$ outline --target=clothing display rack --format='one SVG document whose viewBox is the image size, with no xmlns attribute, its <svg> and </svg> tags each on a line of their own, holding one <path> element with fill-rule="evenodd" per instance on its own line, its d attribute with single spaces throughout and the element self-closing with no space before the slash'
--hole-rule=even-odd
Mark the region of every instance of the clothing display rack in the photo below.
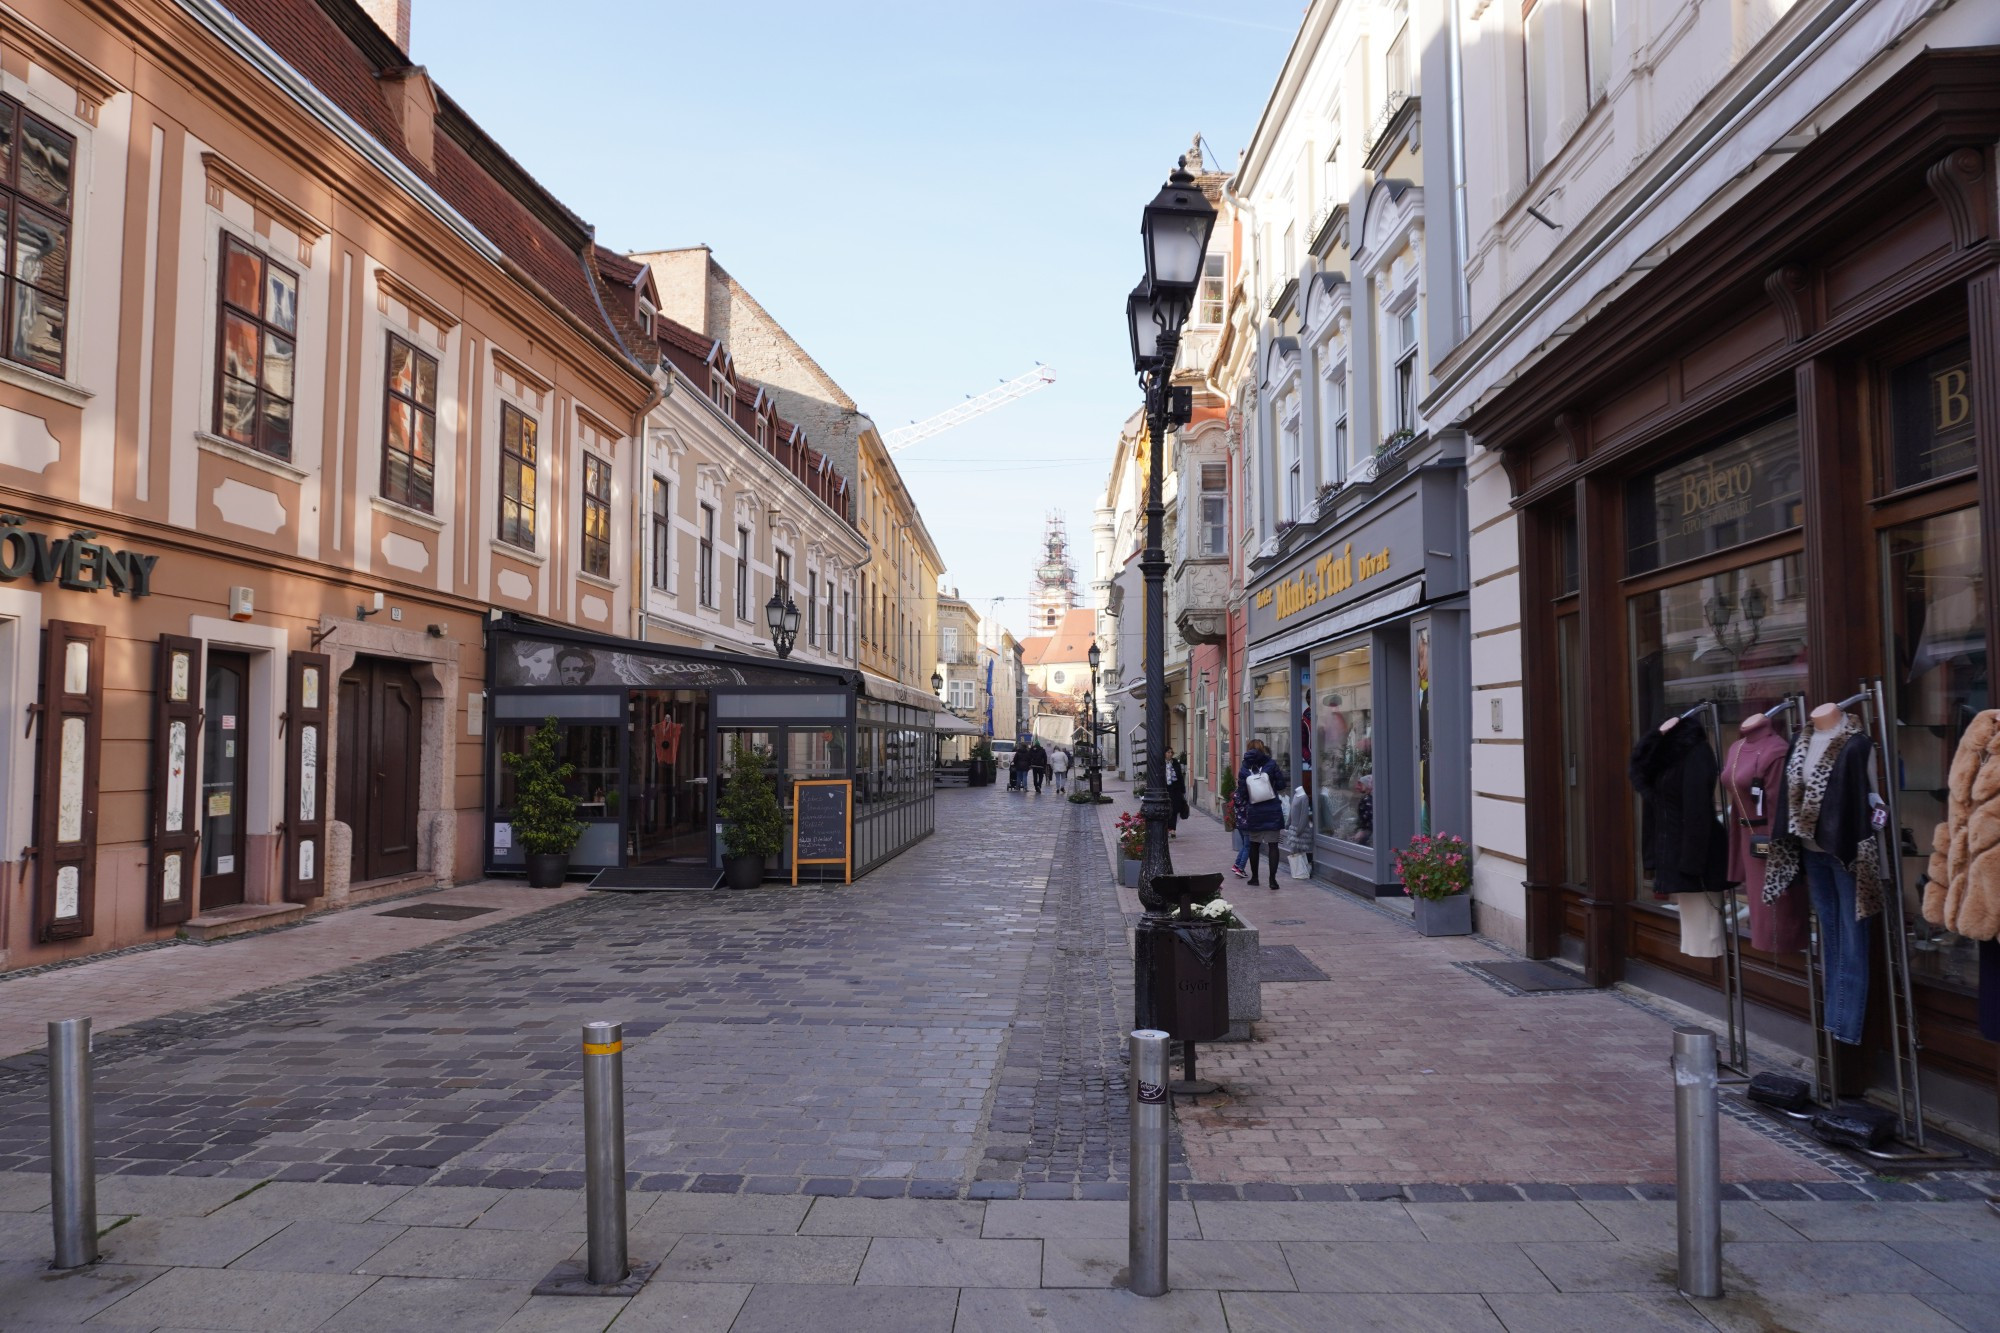
<svg viewBox="0 0 2000 1333">
<path fill-rule="evenodd" d="M 1906 925 L 1897 755 L 1881 677 L 1861 678 L 1858 692 L 1836 704 L 1843 713 L 1859 710 L 1874 747 L 1873 756 L 1877 769 L 1877 793 L 1885 819 L 1877 841 L 1884 872 L 1882 921 L 1885 993 L 1887 998 L 1899 1137 L 1907 1147 L 1898 1150 L 1869 1149 L 1865 1155 L 1888 1161 L 1950 1159 L 1963 1154 L 1929 1149 L 1926 1144 L 1919 1062 L 1921 1043 L 1916 1024 Z M 1818 917 L 1814 912 L 1806 960 L 1809 1012 L 1814 1034 L 1814 1098 L 1820 1105 L 1830 1107 L 1835 1103 L 1834 1040 L 1823 1024 L 1825 968 Z M 1804 725 L 1795 717 L 1795 729 Z"/>
</svg>

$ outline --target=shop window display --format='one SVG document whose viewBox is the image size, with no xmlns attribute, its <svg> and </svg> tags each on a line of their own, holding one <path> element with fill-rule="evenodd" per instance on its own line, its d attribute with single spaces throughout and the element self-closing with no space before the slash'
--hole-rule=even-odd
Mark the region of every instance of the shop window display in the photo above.
<svg viewBox="0 0 2000 1333">
<path fill-rule="evenodd" d="M 1370 649 L 1364 646 L 1322 657 L 1314 665 L 1312 698 L 1315 728 L 1317 826 L 1321 835 L 1364 846 L 1374 845 L 1375 780 L 1373 745 L 1373 699 Z"/>
<path fill-rule="evenodd" d="M 1974 942 L 1923 921 L 1920 905 L 1936 824 L 1945 817 L 1948 775 L 1956 748 L 1974 714 L 1992 706 L 1982 605 L 1981 537 L 1978 508 L 1966 508 L 1890 527 L 1881 534 L 1890 671 L 1885 683 L 1893 713 L 1907 921 L 1911 932 L 1912 975 L 1971 993 L 1979 984 Z"/>
<path fill-rule="evenodd" d="M 1279 765 L 1288 775 L 1299 776 L 1293 761 L 1293 721 L 1289 668 L 1279 667 L 1253 673 L 1249 728 L 1251 737 L 1262 740 Z M 1239 753 L 1232 759 L 1239 767 L 1243 756 Z"/>
<path fill-rule="evenodd" d="M 1766 710 L 1806 687 L 1807 617 L 1802 555 L 1792 553 L 1637 595 L 1630 600 L 1634 662 L 1634 727 L 1641 733 L 1707 699 L 1718 704 L 1726 736 L 1745 715 Z"/>
</svg>

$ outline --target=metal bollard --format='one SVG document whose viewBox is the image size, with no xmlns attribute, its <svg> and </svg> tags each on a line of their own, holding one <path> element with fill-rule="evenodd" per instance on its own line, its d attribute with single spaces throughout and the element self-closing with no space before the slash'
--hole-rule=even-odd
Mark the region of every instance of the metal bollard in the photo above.
<svg viewBox="0 0 2000 1333">
<path fill-rule="evenodd" d="M 1168 1114 L 1167 1093 L 1170 1038 L 1163 1030 L 1139 1029 L 1130 1034 L 1130 1183 L 1128 1213 L 1129 1289 L 1138 1296 L 1157 1297 L 1168 1292 Z"/>
<path fill-rule="evenodd" d="M 625 1174 L 625 1140 L 622 1107 L 622 1023 L 594 1022 L 583 1024 L 587 1237 L 587 1277 L 592 1284 L 611 1285 L 624 1281 L 628 1273 Z"/>
<path fill-rule="evenodd" d="M 1672 1061 L 1675 1089 L 1677 1200 L 1678 1288 L 1682 1294 L 1694 1297 L 1722 1296 L 1719 1132 L 1716 1037 L 1701 1027 L 1676 1027 Z"/>
<path fill-rule="evenodd" d="M 91 1019 L 86 1017 L 51 1021 L 47 1024 L 51 1158 L 51 1194 L 55 1269 L 70 1269 L 94 1263 L 99 1259 L 94 1148 L 94 1100 L 90 1057 Z"/>
</svg>

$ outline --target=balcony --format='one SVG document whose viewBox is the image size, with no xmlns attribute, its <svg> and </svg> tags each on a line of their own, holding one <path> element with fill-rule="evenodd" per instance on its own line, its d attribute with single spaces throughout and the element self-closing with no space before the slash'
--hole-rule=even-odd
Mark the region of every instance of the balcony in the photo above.
<svg viewBox="0 0 2000 1333">
<path fill-rule="evenodd" d="M 1191 558 L 1182 562 L 1174 574 L 1175 628 L 1184 642 L 1191 646 L 1223 643 L 1227 638 L 1230 573 L 1226 556 Z"/>
</svg>

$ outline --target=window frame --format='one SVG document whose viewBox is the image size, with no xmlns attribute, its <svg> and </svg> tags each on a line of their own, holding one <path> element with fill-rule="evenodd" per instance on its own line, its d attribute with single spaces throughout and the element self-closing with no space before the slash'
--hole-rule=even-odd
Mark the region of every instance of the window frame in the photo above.
<svg viewBox="0 0 2000 1333">
<path fill-rule="evenodd" d="M 612 470 L 610 462 L 584 449 L 580 473 L 582 496 L 580 566 L 582 572 L 607 581 L 611 577 L 612 525 Z M 595 525 L 601 531 L 592 532 Z"/>
<path fill-rule="evenodd" d="M 1228 508 L 1227 501 L 1228 463 L 1203 463 L 1200 468 L 1199 519 L 1201 536 L 1200 551 L 1203 556 L 1212 557 L 1225 555 L 1227 551 Z M 1218 483 L 1209 485 L 1212 478 Z"/>
<path fill-rule="evenodd" d="M 752 534 L 749 528 L 740 525 L 737 529 L 738 543 L 734 593 L 736 619 L 746 622 L 750 621 L 749 573 L 751 557 Z"/>
<path fill-rule="evenodd" d="M 1550 75 L 1547 44 L 1551 39 L 1547 26 L 1554 21 L 1559 6 L 1552 0 L 1521 0 L 1521 23 L 1524 129 L 1526 144 L 1526 180 L 1533 181 L 1547 165 L 1547 138 L 1550 130 L 1548 96 Z"/>
<path fill-rule="evenodd" d="M 32 372 L 67 381 L 73 330 L 70 276 L 76 267 L 78 233 L 77 214 L 80 139 L 47 116 L 34 112 L 23 100 L 0 93 L 0 112 L 11 126 L 13 150 L 8 171 L 0 180 L 0 271 L 0 359 Z M 19 187 L 27 120 L 68 145 L 69 182 L 61 211 Z M 55 267 L 60 291 L 40 281 L 21 279 L 20 256 L 15 249 L 24 207 L 52 218 L 65 236 L 63 259 Z M 16 327 L 22 291 L 31 292 L 60 311 L 60 351 L 55 368 L 16 355 Z"/>
<path fill-rule="evenodd" d="M 651 587 L 659 591 L 671 593 L 672 484 L 667 478 L 656 473 L 651 475 L 650 500 L 650 524 L 652 571 L 651 576 Z"/>
<path fill-rule="evenodd" d="M 289 463 L 293 456 L 298 364 L 298 325 L 299 273 L 274 259 L 226 227 L 219 230 L 216 308 L 216 348 L 212 379 L 213 399 L 210 421 L 214 435 L 240 447 Z M 228 334 L 232 314 L 251 325 L 257 336 L 257 361 L 253 380 L 226 374 Z M 286 399 L 265 387 L 265 366 L 269 336 L 290 341 L 292 350 L 293 397 Z M 250 439 L 240 439 L 224 426 L 225 384 L 232 380 L 252 386 Z M 233 249 L 258 267 L 257 308 L 254 312 L 229 300 L 230 257 Z M 290 330 L 265 318 L 272 271 L 285 275 L 290 280 L 293 298 L 292 325 Z M 282 402 L 287 409 L 287 433 L 282 452 L 270 446 L 266 432 L 267 414 L 264 409 L 266 401 Z M 10 274 L 10 322 L 12 295 Z"/>
<path fill-rule="evenodd" d="M 703 501 L 700 505 L 700 526 L 698 534 L 698 602 L 705 608 L 716 609 L 714 593 L 715 537 L 716 506 Z"/>
<path fill-rule="evenodd" d="M 1219 326 L 1223 321 L 1226 305 L 1226 256 L 1212 252 L 1204 256 L 1203 269 L 1198 289 L 1195 324 L 1205 327 Z"/>
<path fill-rule="evenodd" d="M 539 466 L 538 419 L 514 404 L 503 401 L 500 405 L 500 428 L 498 434 L 499 482 L 496 517 L 496 539 L 510 545 L 532 552 L 538 549 Z M 511 419 L 519 422 L 515 448 L 508 447 L 508 424 Z M 515 492 L 510 496 L 508 485 L 510 464 L 514 469 Z M 510 533 L 507 509 L 511 503 L 515 508 L 515 519 Z M 524 531 L 526 540 L 519 539 Z"/>
<path fill-rule="evenodd" d="M 391 331 L 387 336 L 383 371 L 384 387 L 383 434 L 379 489 L 383 498 L 425 513 L 435 513 L 437 387 L 440 363 L 409 340 Z M 424 463 L 430 470 L 429 493 L 420 504 L 409 487 L 402 495 L 393 492 L 390 481 L 391 456 L 402 452 L 407 458 L 405 474 L 413 484 L 417 475 L 416 433 L 421 421 L 429 420 L 431 458 Z M 412 413 L 409 451 L 398 451 L 392 446 L 391 417 L 399 404 L 406 404 Z M 411 358 L 411 392 L 405 393 L 397 389 L 394 377 L 395 352 L 398 347 L 405 349 Z M 431 371 L 432 405 L 426 409 L 416 392 L 421 383 L 421 363 L 428 363 Z"/>
<path fill-rule="evenodd" d="M 1416 360 L 1421 341 L 1416 308 L 1413 302 L 1410 308 L 1391 315 L 1398 343 L 1391 365 L 1391 388 L 1396 431 L 1415 431 L 1417 390 L 1416 375 Z M 1406 333 L 1408 341 L 1403 342 Z"/>
<path fill-rule="evenodd" d="M 818 607 L 818 598 L 819 588 L 817 569 L 808 569 L 807 602 L 807 642 L 809 647 L 817 647 L 819 622 Z"/>
</svg>

